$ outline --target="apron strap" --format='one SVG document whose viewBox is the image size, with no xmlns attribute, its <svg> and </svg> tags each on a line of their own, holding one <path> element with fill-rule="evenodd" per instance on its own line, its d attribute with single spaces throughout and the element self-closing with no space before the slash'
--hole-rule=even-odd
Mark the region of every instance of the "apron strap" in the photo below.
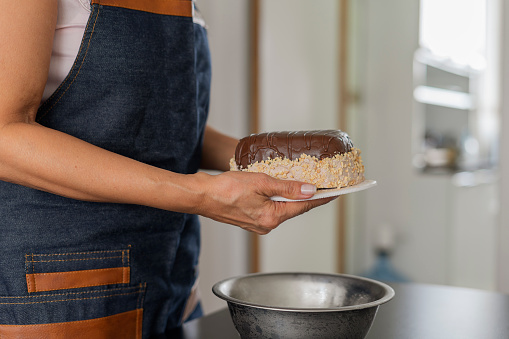
<svg viewBox="0 0 509 339">
<path fill-rule="evenodd" d="M 165 15 L 189 17 L 193 17 L 193 2 L 190 0 L 92 0 L 92 4 L 97 4 L 106 6 L 117 7 Z"/>
</svg>

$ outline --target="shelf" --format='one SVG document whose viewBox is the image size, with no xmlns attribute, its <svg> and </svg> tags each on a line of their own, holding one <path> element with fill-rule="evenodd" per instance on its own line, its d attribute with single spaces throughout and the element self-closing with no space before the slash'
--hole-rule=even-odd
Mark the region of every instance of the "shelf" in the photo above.
<svg viewBox="0 0 509 339">
<path fill-rule="evenodd" d="M 456 91 L 426 86 L 417 86 L 414 91 L 414 99 L 420 103 L 433 105 L 457 109 L 464 110 L 470 110 L 474 108 L 473 101 L 471 95 L 467 93 Z"/>
<path fill-rule="evenodd" d="M 442 58 L 437 56 L 426 50 L 421 48 L 415 52 L 414 56 L 416 61 L 424 65 L 428 65 L 442 70 L 443 71 L 458 75 L 467 77 L 471 77 L 479 74 L 481 70 L 473 68 L 467 65 L 461 65 L 456 63 L 450 59 L 446 58 Z"/>
</svg>

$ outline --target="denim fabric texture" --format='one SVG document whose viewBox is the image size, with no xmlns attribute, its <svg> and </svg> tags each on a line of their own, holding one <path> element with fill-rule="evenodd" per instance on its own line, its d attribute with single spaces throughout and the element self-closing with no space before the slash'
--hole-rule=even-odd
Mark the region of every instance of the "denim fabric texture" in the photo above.
<svg viewBox="0 0 509 339">
<path fill-rule="evenodd" d="M 0 324 L 25 325 L 94 319 L 140 308 L 144 309 L 143 338 L 161 334 L 180 325 L 186 301 L 197 276 L 197 267 L 200 243 L 200 228 L 197 216 L 177 213 L 134 205 L 83 202 L 0 181 Z M 202 137 L 208 112 L 210 81 L 210 57 L 205 29 L 186 17 L 168 16 L 94 4 L 75 64 L 60 87 L 39 109 L 37 120 L 40 124 L 69 134 L 103 148 L 145 163 L 179 173 L 196 173 L 200 162 Z M 130 267 L 130 280 L 128 284 L 116 284 L 28 293 L 26 275 L 31 274 L 107 269 L 112 267 Z M 192 316 L 200 316 L 199 306 Z"/>
</svg>

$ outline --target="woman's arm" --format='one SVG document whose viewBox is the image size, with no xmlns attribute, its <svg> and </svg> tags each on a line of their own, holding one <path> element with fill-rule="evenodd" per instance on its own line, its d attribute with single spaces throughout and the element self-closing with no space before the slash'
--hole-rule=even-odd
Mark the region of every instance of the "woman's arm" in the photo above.
<svg viewBox="0 0 509 339">
<path fill-rule="evenodd" d="M 238 140 L 219 132 L 213 128 L 207 125 L 204 132 L 203 151 L 201 166 L 202 169 L 216 170 L 225 171 L 229 171 L 229 160 L 233 157 Z"/>
<path fill-rule="evenodd" d="M 143 188 L 154 186 L 161 174 L 159 170 L 109 152 L 60 132 L 46 128 L 34 122 L 47 79 L 57 15 L 57 0 L 34 1 L 28 0 L 5 1 L 1 0 L 0 17 L 0 179 L 20 184 L 76 199 L 153 204 L 152 198 L 147 194 L 143 194 Z"/>
<path fill-rule="evenodd" d="M 97 147 L 66 134 L 36 124 L 35 119 L 47 78 L 57 14 L 57 0 L 36 1 L 30 0 L 20 0 L 12 1 L 0 0 L 0 120 L 0 180 L 16 183 L 71 198 L 90 201 L 137 204 L 179 212 L 199 214 L 217 220 L 230 223 L 260 233 L 266 233 L 285 220 L 324 203 L 329 200 L 287 204 L 271 202 L 269 196 L 279 195 L 294 199 L 312 196 L 301 192 L 302 183 L 280 181 L 267 176 L 247 173 L 226 173 L 214 176 L 203 173 L 191 175 L 178 174 L 144 164 Z M 221 167 L 209 159 L 203 162 L 213 168 Z M 207 128 L 207 135 L 213 135 L 213 131 Z"/>
</svg>

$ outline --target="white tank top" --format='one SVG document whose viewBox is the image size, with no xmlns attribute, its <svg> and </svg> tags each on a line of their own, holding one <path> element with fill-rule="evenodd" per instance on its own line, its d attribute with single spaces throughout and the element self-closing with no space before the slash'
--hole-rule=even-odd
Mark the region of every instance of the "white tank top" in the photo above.
<svg viewBox="0 0 509 339">
<path fill-rule="evenodd" d="M 58 12 L 57 21 L 49 70 L 48 78 L 41 101 L 45 101 L 55 91 L 65 78 L 72 67 L 77 55 L 90 13 L 90 6 L 91 0 L 58 0 Z M 203 26 L 206 26 L 199 12 L 196 9 L 193 13 L 193 21 Z"/>
<path fill-rule="evenodd" d="M 71 68 L 76 58 L 90 13 L 90 0 L 58 0 L 58 12 L 56 28 L 53 45 L 48 78 L 42 99 L 44 101 L 55 91 L 67 75 Z"/>
</svg>

